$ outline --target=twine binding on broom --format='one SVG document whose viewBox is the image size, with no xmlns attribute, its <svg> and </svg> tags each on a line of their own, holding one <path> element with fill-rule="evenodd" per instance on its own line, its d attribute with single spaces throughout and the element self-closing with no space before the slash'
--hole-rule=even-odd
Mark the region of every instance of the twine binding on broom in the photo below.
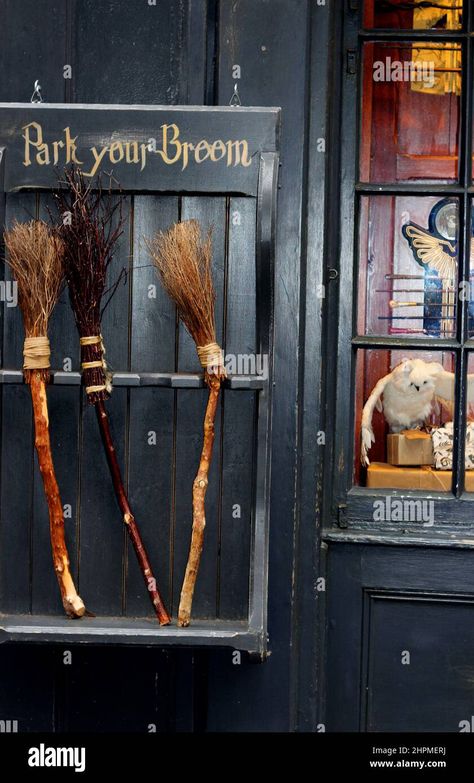
<svg viewBox="0 0 474 783">
<path fill-rule="evenodd" d="M 88 369 L 99 368 L 103 370 L 105 378 L 105 383 L 100 385 L 86 386 L 86 393 L 90 395 L 91 394 L 107 391 L 108 395 L 112 393 L 112 375 L 109 371 L 105 357 L 105 347 L 102 335 L 98 335 L 96 336 L 88 336 L 80 337 L 80 346 L 93 345 L 100 345 L 103 359 L 89 362 L 82 362 L 81 366 L 83 371 Z"/>
<path fill-rule="evenodd" d="M 226 376 L 227 374 L 224 365 L 224 354 L 222 349 L 217 342 L 211 342 L 203 346 L 196 346 L 198 357 L 202 367 L 207 371 L 212 373 L 213 368 L 217 368 L 220 374 Z"/>
<path fill-rule="evenodd" d="M 49 339 L 45 336 L 29 337 L 25 338 L 23 352 L 24 359 L 23 370 L 41 370 L 50 368 L 50 360 L 51 352 Z"/>
</svg>

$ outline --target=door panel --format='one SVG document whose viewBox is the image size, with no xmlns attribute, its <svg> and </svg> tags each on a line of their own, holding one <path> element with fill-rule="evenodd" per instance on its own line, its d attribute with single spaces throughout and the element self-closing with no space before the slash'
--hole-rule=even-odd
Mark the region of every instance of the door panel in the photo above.
<svg viewBox="0 0 474 783">
<path fill-rule="evenodd" d="M 328 648 L 327 731 L 452 732 L 472 730 L 474 707 L 474 577 L 471 566 L 472 552 L 467 549 L 454 550 L 435 548 L 357 545 L 330 543 L 328 577 Z"/>
</svg>

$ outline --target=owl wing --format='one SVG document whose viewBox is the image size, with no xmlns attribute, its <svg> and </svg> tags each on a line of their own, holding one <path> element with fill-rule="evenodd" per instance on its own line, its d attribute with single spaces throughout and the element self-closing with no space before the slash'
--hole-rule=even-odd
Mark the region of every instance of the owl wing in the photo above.
<svg viewBox="0 0 474 783">
<path fill-rule="evenodd" d="M 402 232 L 408 242 L 417 262 L 425 267 L 428 266 L 436 270 L 440 278 L 446 278 L 451 279 L 454 285 L 456 273 L 456 247 L 448 240 L 435 236 L 413 223 L 407 223 L 402 228 Z"/>
<path fill-rule="evenodd" d="M 454 401 L 454 373 L 444 370 L 440 364 L 440 368 L 435 377 L 435 394 L 436 398 L 442 401 L 453 403 Z M 474 373 L 467 373 L 467 405 L 474 406 Z"/>
<path fill-rule="evenodd" d="M 368 398 L 363 408 L 361 424 L 361 451 L 360 455 L 361 463 L 364 467 L 369 465 L 370 461 L 368 457 L 368 452 L 375 441 L 375 438 L 372 427 L 372 420 L 374 408 L 377 407 L 378 410 L 382 410 L 381 397 L 387 385 L 392 380 L 392 373 L 389 373 L 378 381 Z"/>
<path fill-rule="evenodd" d="M 435 396 L 438 400 L 452 403 L 454 400 L 455 377 L 453 373 L 444 369 L 440 363 L 439 365 L 439 371 L 434 375 L 435 385 Z"/>
</svg>

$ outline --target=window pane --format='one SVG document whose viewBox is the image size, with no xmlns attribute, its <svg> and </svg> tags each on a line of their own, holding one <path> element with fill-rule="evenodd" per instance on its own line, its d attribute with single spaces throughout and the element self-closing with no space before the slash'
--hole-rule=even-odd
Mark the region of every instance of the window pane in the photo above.
<svg viewBox="0 0 474 783">
<path fill-rule="evenodd" d="M 451 470 L 437 470 L 433 463 L 432 431 L 452 421 L 454 390 L 454 356 L 449 352 L 434 351 L 378 350 L 361 350 L 357 351 L 355 409 L 355 459 L 354 463 L 355 483 L 369 488 L 412 489 L 450 492 L 452 481 Z"/>
<path fill-rule="evenodd" d="M 410 181 L 453 182 L 458 177 L 458 146 L 460 114 L 461 72 L 461 48 L 457 43 L 419 42 L 410 43 L 388 42 L 371 42 L 364 44 L 361 116 L 360 177 L 363 182 L 389 182 Z"/>
<path fill-rule="evenodd" d="M 459 204 L 456 198 L 405 196 L 361 196 L 359 224 L 359 263 L 357 333 L 361 335 L 419 337 L 450 338 L 455 337 L 458 295 L 458 226 Z"/>
<path fill-rule="evenodd" d="M 364 0 L 364 14 L 363 23 L 365 28 L 412 29 L 454 30 L 462 28 L 462 0 L 444 0 L 444 2 L 434 2 L 423 7 L 421 2 L 406 0 Z"/>
</svg>

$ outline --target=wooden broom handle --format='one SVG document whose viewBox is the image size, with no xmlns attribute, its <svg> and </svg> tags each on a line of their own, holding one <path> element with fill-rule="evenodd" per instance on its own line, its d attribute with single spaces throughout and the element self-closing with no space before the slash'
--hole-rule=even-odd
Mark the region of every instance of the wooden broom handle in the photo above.
<svg viewBox="0 0 474 783">
<path fill-rule="evenodd" d="M 160 594 L 135 518 L 130 508 L 115 450 L 111 434 L 109 421 L 104 402 L 100 400 L 95 403 L 97 418 L 117 500 L 122 514 L 123 520 L 134 548 L 145 583 L 158 619 L 161 625 L 166 625 L 170 623 L 170 618 Z"/>
<path fill-rule="evenodd" d="M 55 473 L 50 442 L 48 409 L 45 383 L 39 372 L 32 371 L 29 381 L 33 407 L 35 430 L 35 446 L 49 512 L 51 545 L 54 566 L 60 589 L 63 605 L 67 614 L 72 617 L 82 617 L 86 610 L 83 602 L 76 590 L 70 571 L 70 563 L 65 539 L 64 520 L 64 514 L 58 485 Z"/>
<path fill-rule="evenodd" d="M 185 627 L 190 624 L 191 613 L 194 591 L 200 563 L 204 540 L 205 521 L 205 499 L 207 490 L 209 470 L 212 454 L 215 435 L 215 420 L 221 385 L 220 375 L 208 375 L 209 395 L 204 421 L 204 436 L 199 468 L 193 484 L 193 518 L 191 543 L 186 570 L 181 592 L 178 615 L 178 626 Z"/>
</svg>

